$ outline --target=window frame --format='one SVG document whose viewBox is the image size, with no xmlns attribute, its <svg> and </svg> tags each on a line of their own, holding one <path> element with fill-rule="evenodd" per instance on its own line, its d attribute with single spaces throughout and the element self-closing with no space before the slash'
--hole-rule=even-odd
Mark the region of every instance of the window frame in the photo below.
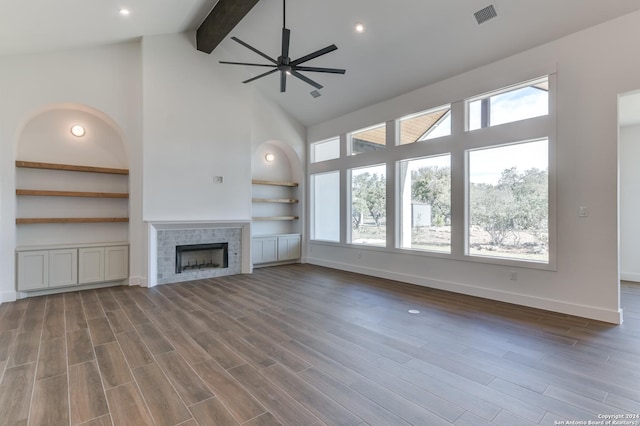
<svg viewBox="0 0 640 426">
<path fill-rule="evenodd" d="M 353 259 L 354 265 L 365 251 L 415 256 L 419 259 L 438 258 L 456 261 L 499 265 L 516 268 L 524 268 L 557 271 L 557 240 L 556 161 L 555 157 L 556 143 L 556 104 L 557 80 L 556 71 L 550 68 L 547 73 L 527 76 L 514 80 L 512 75 L 504 76 L 508 80 L 496 90 L 484 90 L 482 95 L 471 94 L 467 97 L 435 104 L 418 107 L 415 114 L 441 108 L 447 104 L 451 105 L 451 134 L 419 143 L 399 145 L 399 119 L 411 115 L 406 112 L 381 124 L 379 115 L 371 120 L 378 124 L 340 133 L 341 151 L 340 158 L 320 163 L 308 163 L 307 176 L 322 172 L 339 170 L 341 178 L 341 242 L 310 241 L 309 243 L 357 249 L 358 258 Z M 548 138 L 549 261 L 545 263 L 505 258 L 480 257 L 467 254 L 468 228 L 468 150 L 511 144 L 517 141 L 534 140 Z M 400 195 L 398 183 L 398 161 L 443 155 L 448 152 L 451 156 L 451 253 L 445 253 L 402 248 L 400 240 Z M 374 246 L 352 243 L 351 222 L 351 174 L 348 170 L 386 164 L 387 196 L 387 209 L 386 246 Z M 469 101 L 490 94 L 495 94 L 530 85 L 546 78 L 548 82 L 548 114 L 470 131 L 467 130 Z M 386 145 L 382 149 L 355 155 L 351 153 L 351 134 L 386 125 Z M 487 82 L 478 82 L 481 87 L 487 88 Z"/>
</svg>

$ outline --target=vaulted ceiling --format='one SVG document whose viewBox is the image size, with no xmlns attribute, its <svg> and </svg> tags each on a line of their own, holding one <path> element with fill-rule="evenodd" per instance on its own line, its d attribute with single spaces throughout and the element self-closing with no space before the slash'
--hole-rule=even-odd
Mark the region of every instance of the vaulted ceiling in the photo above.
<svg viewBox="0 0 640 426">
<path fill-rule="evenodd" d="M 359 0 L 290 0 L 287 4 L 287 27 L 291 29 L 291 58 L 298 57 L 331 44 L 337 44 L 338 50 L 308 62 L 309 66 L 346 68 L 346 75 L 313 74 L 314 79 L 323 85 L 318 98 L 311 97 L 312 87 L 297 79 L 290 79 L 286 93 L 280 93 L 277 73 L 250 83 L 304 124 L 311 125 L 379 101 L 384 100 L 611 19 L 640 9 L 640 2 L 633 0 L 604 1 L 600 0 L 402 0 L 391 1 Z M 75 0 L 3 0 L 3 11 L 0 15 L 0 56 L 65 49 L 119 42 L 146 35 L 162 34 L 196 30 L 215 5 L 216 0 L 121 0 L 114 2 Z M 229 38 L 235 36 L 276 58 L 281 48 L 282 0 L 260 0 L 212 53 L 213 59 L 261 63 L 262 58 Z M 473 13 L 491 4 L 495 6 L 497 17 L 479 26 Z M 264 69 L 236 66 L 238 83 L 265 71 Z M 365 24 L 364 33 L 356 33 L 353 28 L 356 21 Z M 130 8 L 130 16 L 119 16 L 119 7 Z"/>
</svg>

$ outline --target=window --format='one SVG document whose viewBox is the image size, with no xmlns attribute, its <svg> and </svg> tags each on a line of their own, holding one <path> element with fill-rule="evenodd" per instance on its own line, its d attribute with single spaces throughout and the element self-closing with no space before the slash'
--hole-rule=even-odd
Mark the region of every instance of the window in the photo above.
<svg viewBox="0 0 640 426">
<path fill-rule="evenodd" d="M 354 244 L 365 244 L 379 246 L 386 246 L 386 167 L 384 164 L 350 170 L 351 182 L 351 217 L 352 225 L 350 242 Z"/>
<path fill-rule="evenodd" d="M 549 215 L 548 174 L 548 139 L 468 151 L 469 195 L 468 254 L 474 256 L 504 258 L 549 263 Z"/>
<path fill-rule="evenodd" d="M 312 220 L 311 233 L 312 240 L 321 240 L 338 242 L 340 239 L 340 176 L 338 171 L 311 175 L 311 188 L 312 192 L 311 203 Z"/>
<path fill-rule="evenodd" d="M 451 249 L 451 156 L 447 155 L 406 160 L 398 162 L 399 179 L 400 219 L 400 248 L 411 249 L 450 253 Z"/>
<path fill-rule="evenodd" d="M 548 77 L 529 82 L 513 87 L 485 95 L 467 101 L 468 115 L 468 129 L 471 130 L 503 124 L 545 115 L 549 113 L 548 86 Z"/>
<path fill-rule="evenodd" d="M 338 158 L 340 157 L 340 137 L 336 137 L 325 141 L 318 142 L 311 145 L 311 163 L 320 162 Z"/>
<path fill-rule="evenodd" d="M 382 123 L 371 127 L 354 132 L 350 134 L 350 154 L 354 155 L 378 150 L 384 148 L 386 144 L 386 123 Z"/>
<path fill-rule="evenodd" d="M 451 109 L 450 105 L 440 108 L 406 116 L 398 120 L 399 134 L 399 144 L 403 145 L 432 139 L 443 136 L 447 136 L 451 134 L 451 118 L 450 113 Z"/>
</svg>

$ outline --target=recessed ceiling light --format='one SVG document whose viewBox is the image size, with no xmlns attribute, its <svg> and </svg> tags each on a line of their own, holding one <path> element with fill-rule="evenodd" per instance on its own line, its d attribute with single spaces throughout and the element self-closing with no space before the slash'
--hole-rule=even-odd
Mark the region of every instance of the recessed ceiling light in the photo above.
<svg viewBox="0 0 640 426">
<path fill-rule="evenodd" d="M 71 131 L 72 135 L 77 136 L 75 137 L 80 137 L 84 136 L 86 132 L 84 127 L 80 125 L 74 125 L 71 127 Z"/>
<path fill-rule="evenodd" d="M 121 8 L 120 10 L 119 8 L 119 14 L 123 16 L 127 16 L 131 13 L 129 9 L 125 8 Z"/>
<path fill-rule="evenodd" d="M 267 153 L 265 156 L 265 160 L 268 162 L 273 162 L 275 159 L 275 155 L 271 153 Z"/>
<path fill-rule="evenodd" d="M 355 31 L 359 33 L 363 33 L 365 29 L 364 24 L 357 22 L 354 26 Z"/>
</svg>

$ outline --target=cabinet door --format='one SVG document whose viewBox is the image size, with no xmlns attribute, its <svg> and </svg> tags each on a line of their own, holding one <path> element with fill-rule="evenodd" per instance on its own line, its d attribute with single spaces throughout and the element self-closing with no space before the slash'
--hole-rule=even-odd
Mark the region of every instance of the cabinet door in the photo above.
<svg viewBox="0 0 640 426">
<path fill-rule="evenodd" d="M 82 248 L 78 249 L 78 280 L 80 284 L 94 283 L 104 281 L 105 273 L 105 249 L 102 247 L 97 247 L 93 248 Z"/>
<path fill-rule="evenodd" d="M 58 287 L 74 285 L 78 284 L 77 274 L 78 266 L 77 259 L 78 249 L 62 249 L 58 250 L 49 250 L 49 287 Z"/>
<path fill-rule="evenodd" d="M 277 261 L 277 237 L 259 237 L 253 239 L 252 250 L 252 260 L 254 264 L 273 262 Z"/>
<path fill-rule="evenodd" d="M 301 239 L 300 235 L 285 235 L 278 237 L 278 260 L 281 261 L 288 260 L 292 260 L 300 258 L 300 251 Z"/>
<path fill-rule="evenodd" d="M 112 247 L 104 247 L 105 257 L 105 281 L 123 280 L 128 278 L 128 246 L 116 246 Z"/>
<path fill-rule="evenodd" d="M 48 287 L 49 275 L 49 251 L 27 251 L 18 253 L 18 291 L 24 291 L 42 289 Z"/>
</svg>

